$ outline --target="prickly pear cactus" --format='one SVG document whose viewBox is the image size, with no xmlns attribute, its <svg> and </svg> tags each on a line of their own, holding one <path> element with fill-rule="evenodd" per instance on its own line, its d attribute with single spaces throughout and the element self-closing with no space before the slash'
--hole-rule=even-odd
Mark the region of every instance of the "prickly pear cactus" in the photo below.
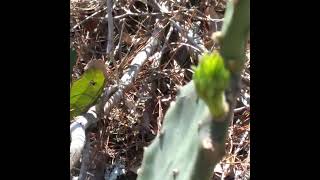
<svg viewBox="0 0 320 180">
<path fill-rule="evenodd" d="M 182 87 L 176 99 L 176 102 L 172 102 L 165 116 L 161 131 L 154 140 L 149 147 L 145 149 L 142 165 L 138 173 L 138 180 L 209 180 L 213 173 L 214 167 L 222 158 L 225 152 L 225 139 L 229 123 L 233 116 L 233 111 L 240 89 L 241 71 L 243 67 L 244 59 L 245 47 L 250 25 L 249 16 L 249 8 L 250 0 L 229 0 L 227 6 L 224 23 L 222 30 L 215 36 L 221 47 L 218 54 L 205 55 L 203 60 L 195 70 L 193 81 L 189 82 L 186 86 Z"/>
<path fill-rule="evenodd" d="M 180 180 L 192 180 L 196 179 L 203 180 L 208 179 L 212 174 L 214 166 L 224 154 L 224 146 L 225 132 L 227 128 L 226 123 L 221 123 L 212 121 L 209 108 L 204 101 L 197 96 L 195 89 L 194 83 L 192 81 L 181 89 L 176 102 L 172 102 L 168 111 L 167 111 L 162 129 L 160 133 L 151 145 L 145 149 L 143 164 L 138 173 L 138 180 L 167 180 L 171 179 Z"/>
</svg>

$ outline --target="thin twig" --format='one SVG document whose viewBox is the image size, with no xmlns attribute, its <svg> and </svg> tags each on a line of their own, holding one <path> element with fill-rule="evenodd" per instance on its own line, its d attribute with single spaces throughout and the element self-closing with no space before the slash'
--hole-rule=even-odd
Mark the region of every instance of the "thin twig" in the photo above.
<svg viewBox="0 0 320 180">
<path fill-rule="evenodd" d="M 128 11 L 124 14 L 120 15 L 114 17 L 114 19 L 120 19 L 125 18 L 129 16 L 152 16 L 159 15 L 163 15 L 163 13 L 134 13 L 130 11 Z"/>
<path fill-rule="evenodd" d="M 244 110 L 248 108 L 245 106 L 244 106 L 234 109 L 234 113 L 238 113 L 243 111 Z"/>
<path fill-rule="evenodd" d="M 215 23 L 218 22 L 223 22 L 224 20 L 224 18 L 218 19 L 213 19 L 209 17 L 203 17 L 197 16 L 193 16 L 191 17 L 193 18 L 204 21 L 210 21 Z M 190 16 L 192 15 L 187 14 L 186 15 Z"/>
<path fill-rule="evenodd" d="M 216 22 L 220 22 L 224 21 L 224 17 L 220 19 L 212 19 L 212 18 L 205 15 L 204 13 L 197 9 L 194 9 L 194 11 L 195 11 L 201 15 L 202 15 L 202 17 L 198 16 L 192 16 L 193 18 L 197 18 L 201 20 L 209 21 Z M 187 14 L 185 14 L 189 16 L 191 15 Z"/>
<path fill-rule="evenodd" d="M 201 50 L 203 52 L 208 52 L 208 51 L 204 46 L 197 43 L 188 35 L 186 35 L 186 31 L 185 33 L 182 28 L 171 18 L 169 19 L 171 23 L 172 23 L 175 28 L 177 28 L 180 33 L 185 36 L 190 43 L 194 46 Z M 153 5 L 154 3 L 154 7 L 159 8 L 162 13 L 166 13 L 171 12 L 165 7 L 160 5 L 154 0 L 150 0 L 150 3 L 151 1 Z M 194 34 L 193 32 L 192 34 Z"/>
<path fill-rule="evenodd" d="M 112 0 L 107 0 L 107 7 L 108 23 L 108 34 L 107 49 L 106 53 L 109 54 L 110 54 L 110 53 L 113 49 L 113 40 L 114 28 L 112 12 Z"/>
<path fill-rule="evenodd" d="M 134 13 L 130 11 L 128 11 L 124 14 L 116 16 L 112 19 L 117 20 L 130 16 L 152 16 L 170 14 L 181 12 L 187 11 L 189 10 L 174 10 L 176 11 L 166 12 L 162 12 L 144 13 Z M 102 8 L 104 9 L 99 10 L 96 12 L 87 17 L 83 20 L 78 23 L 71 28 L 71 31 L 73 31 L 81 25 L 89 20 L 100 13 L 108 9 L 107 8 L 107 7 Z M 103 18 L 104 19 L 108 19 L 108 14 Z M 213 19 L 208 18 L 208 20 L 212 21 L 216 21 Z"/>
<path fill-rule="evenodd" d="M 201 52 L 208 52 L 208 50 L 203 46 L 201 46 L 193 40 L 190 36 L 186 35 L 185 36 L 186 32 L 184 32 L 180 25 L 175 22 L 174 20 L 170 19 L 170 20 L 174 26 L 182 35 L 184 35 L 191 44 L 201 50 Z"/>
<path fill-rule="evenodd" d="M 106 52 L 108 56 L 113 64 L 115 68 L 115 72 L 116 80 L 117 84 L 119 84 L 119 76 L 118 67 L 116 62 L 114 58 L 113 51 L 114 44 L 113 42 L 114 30 L 114 26 L 112 12 L 112 0 L 107 0 L 107 4 L 108 26 L 108 35 L 107 50 Z M 108 61 L 105 62 L 108 63 Z"/>
<path fill-rule="evenodd" d="M 124 14 L 119 15 L 114 17 L 114 19 L 118 20 L 119 19 L 125 18 L 129 16 L 150 16 L 165 15 L 169 15 L 180 12 L 189 11 L 187 10 L 177 10 L 169 12 L 154 12 L 150 13 L 148 12 L 138 13 L 134 13 L 129 10 L 126 10 L 126 13 Z"/>
<path fill-rule="evenodd" d="M 241 139 L 239 144 L 240 144 L 235 151 L 234 154 L 237 155 L 244 146 L 243 144 L 249 134 L 249 130 L 247 130 L 243 135 Z"/>
<path fill-rule="evenodd" d="M 119 53 L 119 59 L 121 60 L 122 59 L 121 56 L 121 46 L 122 42 L 123 32 L 125 26 L 125 22 L 123 21 L 119 21 L 123 23 L 122 24 L 119 38 L 119 42 L 115 49 L 114 54 L 115 57 L 118 51 Z"/>
<path fill-rule="evenodd" d="M 190 44 L 181 42 L 173 42 L 169 44 L 172 45 L 182 45 L 192 48 L 200 53 L 204 52 L 200 49 Z"/>
<path fill-rule="evenodd" d="M 119 69 L 122 69 L 125 65 L 126 63 L 125 59 L 126 60 L 129 55 L 131 51 L 133 46 L 135 45 L 133 44 L 137 44 L 136 41 L 135 43 L 131 43 L 131 45 L 128 49 L 128 51 L 124 57 L 123 56 L 123 61 L 121 61 L 119 65 Z M 132 40 L 137 39 L 135 38 L 139 35 L 138 34 L 137 32 L 132 38 Z M 142 24 L 139 24 L 139 27 L 137 31 L 138 32 L 142 29 Z M 146 18 L 141 22 L 143 23 L 148 19 Z"/>
<path fill-rule="evenodd" d="M 167 45 L 170 37 L 173 31 L 173 27 L 171 24 L 170 27 L 166 36 L 164 45 L 160 52 L 161 52 L 161 57 L 163 55 L 165 47 L 166 49 L 167 47 Z"/>
<path fill-rule="evenodd" d="M 85 19 L 78 23 L 70 29 L 72 30 L 70 31 L 73 31 L 78 27 L 89 20 L 90 19 L 102 12 L 106 10 L 107 8 L 108 7 L 104 7 L 104 8 L 96 12 L 85 18 Z"/>
<path fill-rule="evenodd" d="M 168 46 L 168 42 L 171 35 L 173 31 L 173 27 L 171 24 L 165 39 L 164 44 L 160 51 L 156 52 L 152 57 L 149 58 L 154 60 L 153 61 L 151 67 L 154 68 L 159 66 L 160 65 L 160 61 L 162 57 L 165 52 L 165 50 Z"/>
</svg>

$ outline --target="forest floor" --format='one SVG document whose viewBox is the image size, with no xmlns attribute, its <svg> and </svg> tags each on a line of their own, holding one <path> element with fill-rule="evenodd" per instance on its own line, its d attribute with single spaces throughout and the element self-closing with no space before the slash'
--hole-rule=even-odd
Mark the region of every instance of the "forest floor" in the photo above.
<svg viewBox="0 0 320 180">
<path fill-rule="evenodd" d="M 205 48 L 211 51 L 220 48 L 211 38 L 211 33 L 221 30 L 225 8 L 225 0 L 194 1 L 190 0 L 171 1 L 167 0 L 157 0 L 160 8 L 153 1 L 135 0 L 121 0 L 113 1 L 112 11 L 113 23 L 113 35 L 111 52 L 107 51 L 109 33 L 108 28 L 107 1 L 95 0 L 71 0 L 71 13 L 70 22 L 71 29 L 70 40 L 72 47 L 76 49 L 78 57 L 77 63 L 73 70 L 73 79 L 77 78 L 82 74 L 87 63 L 92 60 L 102 60 L 107 64 L 108 78 L 108 86 L 114 85 L 126 73 L 126 69 L 130 68 L 130 63 L 142 49 L 146 46 L 149 39 L 154 36 L 155 29 L 160 29 L 156 35 L 160 42 L 154 48 L 154 52 L 142 66 L 139 72 L 129 88 L 127 88 L 120 102 L 113 106 L 109 114 L 99 121 L 97 125 L 90 132 L 90 163 L 87 179 L 111 179 L 116 169 L 123 169 L 122 179 L 135 179 L 137 170 L 141 163 L 143 151 L 143 147 L 147 146 L 154 139 L 162 125 L 163 118 L 169 106 L 170 102 L 175 100 L 177 90 L 191 80 L 192 76 L 191 66 L 197 64 L 200 53 L 200 48 Z M 226 155 L 212 173 L 212 179 L 247 179 L 250 175 L 250 42 L 248 42 L 246 55 L 247 59 L 246 65 L 242 75 L 243 79 L 241 92 L 236 109 L 234 111 L 234 118 L 229 128 L 226 144 Z M 74 174 L 80 173 L 75 170 Z"/>
</svg>

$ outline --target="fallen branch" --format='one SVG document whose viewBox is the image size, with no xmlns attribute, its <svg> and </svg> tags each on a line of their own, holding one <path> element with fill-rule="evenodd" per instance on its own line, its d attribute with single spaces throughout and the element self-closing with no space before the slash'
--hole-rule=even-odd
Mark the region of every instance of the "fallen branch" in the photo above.
<svg viewBox="0 0 320 180">
<path fill-rule="evenodd" d="M 122 50 L 121 46 L 123 34 L 124 26 L 125 28 L 125 23 L 124 21 L 120 21 L 122 25 L 121 26 L 121 30 L 120 32 L 118 45 L 116 46 L 114 52 L 113 51 L 113 56 L 114 58 L 117 54 L 118 52 L 119 56 L 119 59 L 123 59 L 121 57 L 121 48 Z"/>
<path fill-rule="evenodd" d="M 98 120 L 98 114 L 97 109 L 99 109 L 103 105 L 105 101 L 103 101 L 104 100 L 103 98 L 101 103 L 101 104 L 96 105 L 91 107 L 86 114 L 76 117 L 74 122 L 70 125 L 71 140 L 70 149 L 70 171 L 75 166 L 76 162 L 78 162 L 80 158 L 82 150 L 85 144 L 85 138 L 86 138 L 85 134 L 85 130 L 93 124 L 94 124 L 99 121 Z M 104 98 L 109 98 L 117 89 L 117 87 L 107 87 L 105 91 Z"/>
<path fill-rule="evenodd" d="M 113 41 L 114 27 L 113 23 L 112 8 L 112 0 L 107 0 L 107 7 L 108 23 L 108 32 L 107 49 L 107 54 L 111 53 L 111 52 L 113 49 Z"/>
<path fill-rule="evenodd" d="M 158 35 L 163 27 L 157 27 L 152 36 L 148 41 L 146 46 L 137 54 L 131 63 L 128 70 L 122 77 L 120 81 L 121 83 L 119 86 L 119 90 L 113 95 L 112 96 L 104 106 L 104 113 L 105 115 L 109 113 L 113 105 L 117 104 L 121 99 L 123 95 L 126 88 L 130 86 L 138 73 L 139 72 L 141 67 L 144 63 L 152 54 L 156 48 L 157 46 L 158 48 L 159 42 Z"/>
<path fill-rule="evenodd" d="M 95 124 L 98 121 L 97 116 L 96 110 L 96 106 L 94 106 L 89 109 L 87 113 L 81 116 L 76 117 L 75 119 L 76 121 L 71 124 L 70 127 L 71 136 L 70 153 L 70 170 L 72 170 L 75 165 L 79 160 L 81 155 L 82 150 L 84 146 L 86 137 L 85 132 L 85 131 L 91 124 Z"/>
<path fill-rule="evenodd" d="M 119 82 L 119 72 L 117 64 L 114 58 L 114 44 L 113 40 L 114 34 L 114 26 L 112 12 L 112 0 L 107 0 L 107 11 L 108 27 L 108 31 L 107 48 L 106 52 L 108 56 L 108 57 L 113 64 L 113 65 L 115 68 L 115 76 L 117 84 L 118 86 Z M 107 61 L 104 63 L 106 64 L 109 62 Z"/>
<path fill-rule="evenodd" d="M 90 162 L 91 164 L 90 157 L 90 144 L 89 139 L 90 138 L 86 137 L 86 141 L 83 152 L 81 165 L 79 177 L 79 180 L 83 180 L 87 179 L 87 175 L 91 173 L 88 173 L 89 167 Z"/>
</svg>

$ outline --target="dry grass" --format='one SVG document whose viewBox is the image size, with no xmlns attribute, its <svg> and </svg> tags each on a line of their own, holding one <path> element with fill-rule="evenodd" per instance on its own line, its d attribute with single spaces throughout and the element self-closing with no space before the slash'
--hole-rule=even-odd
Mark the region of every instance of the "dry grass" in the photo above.
<svg viewBox="0 0 320 180">
<path fill-rule="evenodd" d="M 115 106 L 107 117 L 101 121 L 90 133 L 92 162 L 89 171 L 94 174 L 101 174 L 107 166 L 116 162 L 121 162 L 129 170 L 135 171 L 141 163 L 143 148 L 149 144 L 160 130 L 162 121 L 171 101 L 175 100 L 177 89 L 191 80 L 192 74 L 190 66 L 197 63 L 196 51 L 191 48 L 183 36 L 174 29 L 169 39 L 165 42 L 166 48 L 157 50 L 163 53 L 162 58 L 152 57 L 145 63 L 131 87 L 127 90 L 121 103 Z M 147 6 L 140 1 L 126 1 L 122 0 L 115 2 L 113 9 L 114 25 L 114 41 L 115 50 L 114 57 L 116 65 L 108 60 L 106 53 L 107 37 L 106 2 L 98 0 L 71 0 L 71 25 L 72 29 L 70 37 L 72 45 L 77 51 L 79 58 L 74 70 L 73 79 L 78 77 L 84 72 L 84 66 L 92 59 L 103 59 L 108 66 L 109 81 L 108 86 L 116 83 L 116 79 L 121 77 L 133 58 L 145 45 L 155 25 L 155 19 L 159 14 L 153 12 L 151 6 Z M 247 106 L 235 114 L 233 122 L 230 126 L 226 149 L 227 155 L 217 166 L 213 175 L 213 179 L 243 179 L 250 171 L 250 137 L 250 101 Z M 170 1 L 176 13 L 171 13 L 161 16 L 161 18 L 173 18 L 182 25 L 192 28 L 196 22 L 200 22 L 198 33 L 206 48 L 211 49 L 218 47 L 210 38 L 211 33 L 217 30 L 221 24 L 212 22 L 209 18 L 213 19 L 222 18 L 226 1 L 212 0 L 211 6 L 201 3 L 192 7 L 187 8 L 187 4 L 179 5 Z M 248 59 L 244 74 L 244 85 L 241 95 L 245 97 L 245 93 L 250 94 L 250 49 L 247 54 Z M 246 98 L 239 98 L 239 108 L 246 105 Z M 163 30 L 165 35 L 169 32 L 170 23 Z M 115 73 L 116 66 L 119 74 Z"/>
</svg>

